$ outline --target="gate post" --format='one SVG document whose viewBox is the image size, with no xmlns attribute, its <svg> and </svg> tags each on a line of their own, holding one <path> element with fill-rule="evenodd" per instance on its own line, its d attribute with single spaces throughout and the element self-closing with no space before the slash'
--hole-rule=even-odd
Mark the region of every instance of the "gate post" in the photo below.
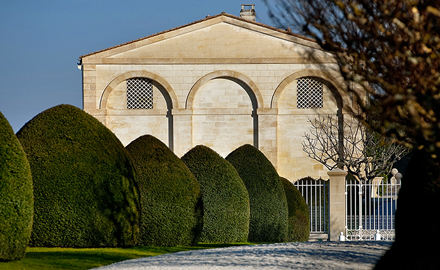
<svg viewBox="0 0 440 270">
<path fill-rule="evenodd" d="M 347 174 L 347 172 L 338 168 L 326 173 L 330 176 L 329 183 L 329 213 L 330 218 L 329 241 L 338 241 L 341 232 L 345 233 L 346 205 L 345 207 L 346 200 L 345 196 L 346 182 L 345 177 Z"/>
</svg>

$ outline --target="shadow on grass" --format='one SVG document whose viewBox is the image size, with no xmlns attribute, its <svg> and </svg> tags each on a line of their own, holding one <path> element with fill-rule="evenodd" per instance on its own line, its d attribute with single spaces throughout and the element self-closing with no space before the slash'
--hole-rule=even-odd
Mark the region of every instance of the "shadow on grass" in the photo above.
<svg viewBox="0 0 440 270">
<path fill-rule="evenodd" d="M 25 258 L 19 261 L 9 262 L 0 262 L 0 269 L 9 270 L 26 270 L 30 269 L 34 270 L 47 269 L 70 269 L 74 270 L 89 269 L 110 264 L 116 262 L 143 257 L 154 256 L 169 253 L 206 248 L 208 247 L 134 247 L 132 248 L 107 248 L 85 249 L 63 248 L 28 248 Z"/>
<path fill-rule="evenodd" d="M 0 269 L 5 270 L 41 270 L 45 269 L 56 270 L 83 270 L 111 264 L 116 262 L 143 257 L 155 256 L 170 253 L 193 250 L 217 248 L 235 246 L 252 245 L 257 243 L 207 244 L 202 243 L 192 247 L 143 247 L 121 248 L 83 248 L 79 249 L 73 248 L 28 248 L 25 258 L 19 261 L 9 262 L 0 262 Z"/>
</svg>

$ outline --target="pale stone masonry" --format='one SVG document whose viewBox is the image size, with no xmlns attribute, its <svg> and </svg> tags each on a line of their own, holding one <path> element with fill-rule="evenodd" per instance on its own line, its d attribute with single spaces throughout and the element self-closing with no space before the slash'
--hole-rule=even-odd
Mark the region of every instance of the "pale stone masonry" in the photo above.
<svg viewBox="0 0 440 270">
<path fill-rule="evenodd" d="M 346 200 L 345 196 L 346 186 L 346 182 L 345 178 L 348 172 L 337 168 L 333 170 L 328 172 L 329 178 L 329 186 L 330 190 L 329 195 L 329 222 L 330 220 L 329 236 L 328 241 L 338 241 L 341 231 L 343 234 L 346 230 Z"/>
<path fill-rule="evenodd" d="M 281 176 L 294 181 L 307 176 L 328 179 L 327 171 L 318 163 L 310 159 L 302 150 L 303 134 L 309 130 L 308 119 L 313 119 L 319 114 L 335 114 L 346 106 L 350 106 L 348 98 L 341 98 L 337 90 L 340 83 L 329 70 L 336 67 L 331 55 L 322 52 L 312 40 L 250 20 L 223 13 L 173 29 L 100 51 L 81 56 L 80 61 L 83 74 L 83 109 L 98 119 L 114 132 L 124 145 L 145 134 L 151 134 L 165 143 L 180 157 L 196 145 L 201 144 L 210 147 L 224 157 L 242 144 L 252 144 L 261 150 L 272 162 Z M 146 86 L 135 87 L 132 94 L 138 96 L 134 98 L 127 96 L 127 80 L 149 79 Z M 133 109 L 127 104 L 147 102 L 142 91 L 147 91 L 152 97 L 152 109 Z M 319 63 L 310 61 L 308 55 L 311 51 L 320 59 Z M 299 81 L 304 78 L 311 80 Z"/>
</svg>

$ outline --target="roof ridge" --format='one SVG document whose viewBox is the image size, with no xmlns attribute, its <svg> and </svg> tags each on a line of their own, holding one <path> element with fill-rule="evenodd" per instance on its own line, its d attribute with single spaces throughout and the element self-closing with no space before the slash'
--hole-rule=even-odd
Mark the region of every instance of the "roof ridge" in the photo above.
<svg viewBox="0 0 440 270">
<path fill-rule="evenodd" d="M 117 45 L 113 46 L 100 50 L 94 52 L 79 56 L 80 62 L 82 58 L 102 52 L 134 43 L 143 40 L 156 36 L 166 33 L 174 31 L 209 20 L 217 17 L 224 16 L 228 17 L 249 23 L 264 27 L 273 30 L 286 34 L 310 41 L 314 42 L 316 41 L 312 39 L 298 34 L 291 33 L 290 29 L 284 30 L 261 23 L 254 21 L 247 20 L 224 12 L 216 15 L 211 16 L 207 15 L 205 18 L 186 24 L 166 30 L 156 33 L 137 39 Z"/>
<path fill-rule="evenodd" d="M 226 13 L 222 15 L 224 15 L 232 18 L 257 25 L 273 30 L 286 34 L 293 36 L 310 41 L 315 42 L 317 41 L 313 39 L 302 35 L 291 32 L 290 28 L 288 28 L 285 30 L 271 26 L 270 26 L 266 24 L 254 21 L 247 20 L 243 18 L 239 17 L 229 14 Z"/>
</svg>

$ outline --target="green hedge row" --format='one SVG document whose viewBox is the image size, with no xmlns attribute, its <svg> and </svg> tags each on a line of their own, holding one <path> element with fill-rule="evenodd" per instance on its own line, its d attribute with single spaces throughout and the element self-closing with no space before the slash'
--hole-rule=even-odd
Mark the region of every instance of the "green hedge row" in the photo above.
<svg viewBox="0 0 440 270">
<path fill-rule="evenodd" d="M 308 241 L 310 234 L 310 213 L 308 207 L 304 198 L 299 190 L 288 179 L 281 177 L 281 181 L 284 187 L 285 192 L 288 206 L 288 233 L 287 242 L 303 242 Z"/>
<path fill-rule="evenodd" d="M 70 105 L 60 105 L 42 112 L 26 124 L 17 134 L 30 163 L 33 178 L 35 207 L 34 224 L 29 245 L 34 246 L 82 247 L 129 246 L 135 245 L 139 232 L 139 196 L 133 167 L 127 151 L 113 133 L 96 119 L 82 110 Z"/>
<path fill-rule="evenodd" d="M 201 187 L 202 193 L 204 214 L 203 219 L 203 227 L 200 242 L 222 243 L 243 242 L 248 240 L 250 211 L 249 198 L 245 185 L 232 165 L 214 151 L 207 147 L 199 145 L 193 148 L 181 158 L 191 171 L 199 182 Z"/>
<path fill-rule="evenodd" d="M 191 172 L 181 160 L 163 143 L 151 135 L 146 135 L 140 137 L 132 142 L 126 147 L 133 159 L 137 173 L 137 179 L 140 191 L 141 212 L 140 233 L 138 245 L 149 246 L 186 246 L 196 244 L 201 230 L 202 208 L 201 193 L 199 184 Z"/>
<path fill-rule="evenodd" d="M 249 193 L 251 215 L 250 220 L 249 236 L 248 240 L 254 242 L 286 242 L 288 234 L 288 209 L 286 195 L 278 174 L 273 166 L 263 153 L 254 147 L 247 144 L 238 148 L 228 155 L 226 158 L 235 168 L 243 181 Z"/>
<path fill-rule="evenodd" d="M 33 218 L 33 210 L 34 204 L 33 200 L 32 181 L 30 166 L 25 154 L 12 128 L 0 111 L 0 261 L 6 261 L 17 260 L 23 258 L 30 238 Z"/>
<path fill-rule="evenodd" d="M 263 153 L 252 146 L 245 145 L 235 150 L 225 159 L 206 146 L 196 146 L 180 159 L 160 141 L 149 135 L 138 138 L 125 149 L 115 135 L 97 120 L 78 108 L 68 105 L 59 105 L 41 113 L 28 122 L 15 136 L 7 121 L 0 113 L 0 127 L 7 126 L 0 131 L 0 176 L 0 209 L 7 214 L 18 210 L 26 213 L 20 221 L 4 214 L 5 221 L 0 223 L 0 260 L 11 260 L 22 257 L 27 243 L 33 246 L 83 247 L 128 246 L 139 245 L 162 246 L 189 245 L 199 242 L 226 243 L 250 241 L 263 242 L 306 241 L 308 237 L 309 219 L 304 200 L 294 186 L 287 179 L 280 179 L 275 169 Z M 13 235 L 6 230 L 15 227 L 23 227 L 11 248 L 5 235 Z M 16 202 L 25 206 L 11 208 L 7 196 L 1 194 L 7 194 Z M 11 186 L 18 194 L 10 193 Z M 35 199 L 32 206 L 32 190 Z M 32 233 L 32 213 L 34 209 Z"/>
</svg>

